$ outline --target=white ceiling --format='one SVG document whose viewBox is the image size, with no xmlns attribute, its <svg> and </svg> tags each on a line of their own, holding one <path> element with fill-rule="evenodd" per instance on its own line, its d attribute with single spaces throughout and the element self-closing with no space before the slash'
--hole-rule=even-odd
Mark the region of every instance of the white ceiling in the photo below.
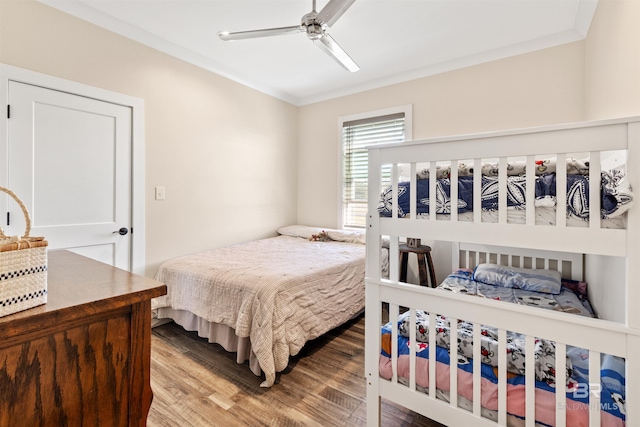
<svg viewBox="0 0 640 427">
<path fill-rule="evenodd" d="M 229 42 L 221 41 L 216 34 L 222 30 L 237 31 L 298 25 L 302 16 L 311 11 L 312 0 L 39 0 L 44 3 L 176 57 L 296 105 L 303 105 L 493 60 L 583 39 L 587 34 L 598 0 L 357 0 L 331 28 L 327 31 L 362 69 L 355 73 L 348 72 L 312 43 L 304 33 Z M 318 0 L 316 9 L 321 10 L 328 0 Z"/>
</svg>

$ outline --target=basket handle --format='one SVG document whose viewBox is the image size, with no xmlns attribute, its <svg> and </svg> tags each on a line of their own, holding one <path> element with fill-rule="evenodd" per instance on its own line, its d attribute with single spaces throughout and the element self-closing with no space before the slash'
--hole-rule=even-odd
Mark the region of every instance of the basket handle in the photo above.
<svg viewBox="0 0 640 427">
<path fill-rule="evenodd" d="M 0 186 L 0 191 L 5 192 L 15 200 L 22 210 L 25 218 L 26 223 L 25 234 L 21 237 L 26 238 L 30 237 L 31 221 L 26 207 L 17 195 L 10 190 L 4 187 Z M 9 238 L 5 234 L 0 226 L 0 238 Z"/>
</svg>

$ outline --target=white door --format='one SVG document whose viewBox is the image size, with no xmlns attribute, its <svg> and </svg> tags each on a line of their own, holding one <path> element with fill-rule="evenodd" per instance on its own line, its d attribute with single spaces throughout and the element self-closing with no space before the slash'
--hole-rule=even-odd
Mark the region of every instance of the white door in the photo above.
<svg viewBox="0 0 640 427">
<path fill-rule="evenodd" d="M 49 241 L 49 249 L 69 249 L 75 252 L 130 271 L 131 222 L 131 108 L 89 98 L 31 85 L 10 81 L 8 94 L 11 115 L 8 121 L 8 187 L 22 199 L 31 215 L 31 236 L 43 236 Z M 9 201 L 8 235 L 22 235 L 25 223 L 19 206 Z"/>
</svg>

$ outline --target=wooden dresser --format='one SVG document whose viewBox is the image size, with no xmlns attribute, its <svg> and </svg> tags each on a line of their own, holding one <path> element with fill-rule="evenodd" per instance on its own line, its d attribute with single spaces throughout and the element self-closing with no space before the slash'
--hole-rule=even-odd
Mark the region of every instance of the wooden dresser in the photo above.
<svg viewBox="0 0 640 427">
<path fill-rule="evenodd" d="M 48 255 L 48 302 L 44 305 L 0 318 L 0 427 L 37 426 L 145 426 L 152 399 L 150 380 L 151 313 L 150 299 L 166 294 L 166 286 L 154 280 L 129 273 L 67 251 L 50 251 Z"/>
</svg>

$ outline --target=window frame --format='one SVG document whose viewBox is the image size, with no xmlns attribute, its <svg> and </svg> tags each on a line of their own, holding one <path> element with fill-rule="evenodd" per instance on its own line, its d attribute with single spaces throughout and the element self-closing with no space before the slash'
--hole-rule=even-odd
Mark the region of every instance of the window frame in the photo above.
<svg viewBox="0 0 640 427">
<path fill-rule="evenodd" d="M 344 166 L 343 162 L 344 156 L 343 131 L 344 123 L 361 120 L 372 119 L 378 117 L 382 117 L 400 113 L 404 113 L 405 127 L 405 141 L 413 140 L 412 127 L 412 104 L 398 106 L 350 115 L 338 117 L 338 161 L 337 206 L 337 212 L 338 224 L 341 229 L 362 229 L 353 227 L 345 227 L 344 222 L 343 208 L 344 192 Z"/>
</svg>

